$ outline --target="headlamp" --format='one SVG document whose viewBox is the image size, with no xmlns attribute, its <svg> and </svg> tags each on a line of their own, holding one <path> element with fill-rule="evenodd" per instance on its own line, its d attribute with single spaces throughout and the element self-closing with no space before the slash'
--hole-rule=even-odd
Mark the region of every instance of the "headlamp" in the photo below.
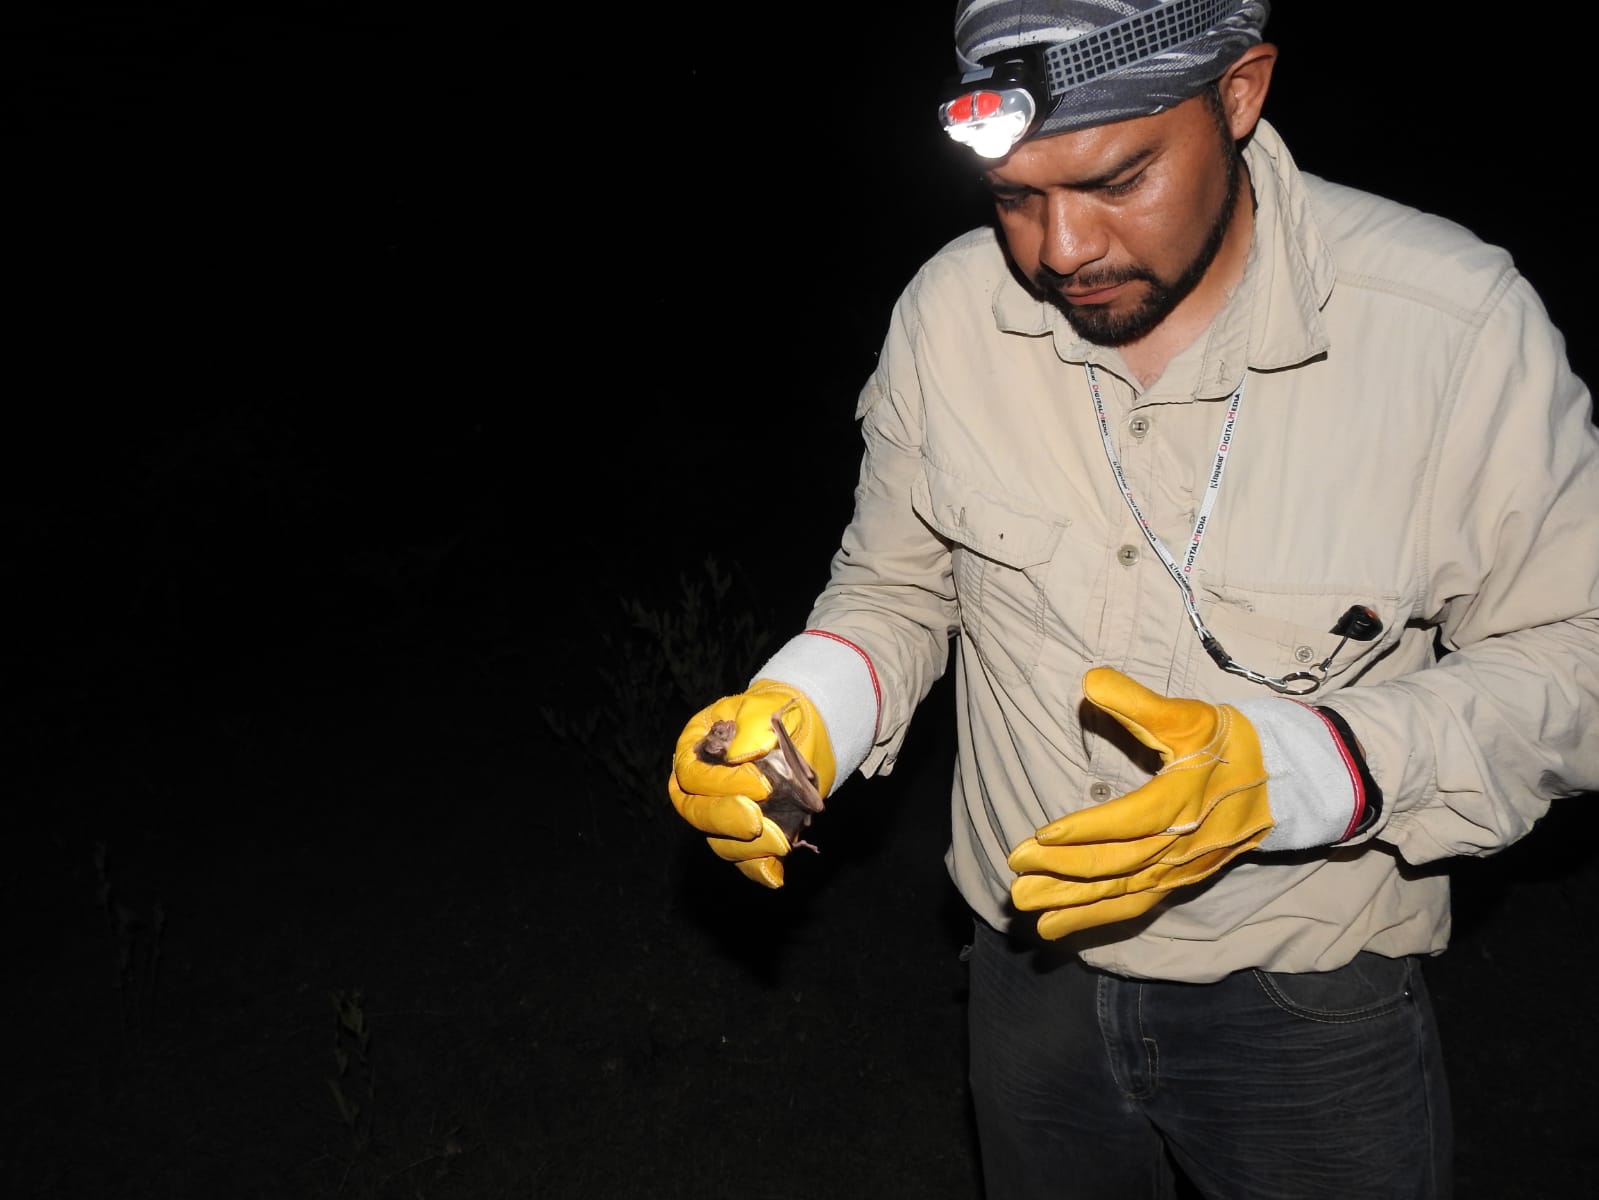
<svg viewBox="0 0 1599 1200">
<path fill-rule="evenodd" d="M 981 57 L 979 65 L 956 78 L 946 87 L 938 112 L 940 124 L 950 136 L 986 159 L 1002 158 L 1043 123 L 1070 90 L 1179 47 L 1211 32 L 1237 0 L 1162 0 L 1158 4 L 1101 27 L 1055 43 L 1029 42 Z"/>
<path fill-rule="evenodd" d="M 980 158 L 1001 159 L 1026 137 L 1055 104 L 1044 82 L 1042 46 L 1024 46 L 986 60 L 979 69 L 964 73 L 950 84 L 937 115 L 948 136 L 972 149 Z"/>
</svg>

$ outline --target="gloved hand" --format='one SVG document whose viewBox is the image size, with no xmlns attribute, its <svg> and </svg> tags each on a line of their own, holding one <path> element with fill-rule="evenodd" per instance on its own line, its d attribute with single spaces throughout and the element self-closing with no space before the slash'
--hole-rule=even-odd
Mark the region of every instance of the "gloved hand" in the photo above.
<svg viewBox="0 0 1599 1200">
<path fill-rule="evenodd" d="M 1267 839 L 1280 820 L 1291 820 L 1293 836 L 1274 838 L 1270 849 L 1300 849 L 1350 837 L 1365 807 L 1364 772 L 1331 723 L 1314 709 L 1277 696 L 1245 703 L 1254 720 L 1237 706 L 1163 697 L 1113 669 L 1095 667 L 1084 676 L 1084 696 L 1161 756 L 1163 767 L 1150 781 L 1128 794 L 1053 821 L 1014 849 L 1007 861 L 1017 874 L 1010 891 L 1017 909 L 1040 912 L 1038 932 L 1047 939 L 1141 915 L 1174 889 L 1202 881 Z M 1275 814 L 1267 758 L 1286 775 L 1281 789 L 1292 810 Z M 1257 723 L 1270 729 L 1270 753 L 1265 753 Z"/>
<path fill-rule="evenodd" d="M 819 796 L 827 797 L 836 777 L 836 765 L 827 732 L 813 703 L 799 690 L 771 680 L 756 680 L 746 692 L 720 699 L 692 717 L 677 740 L 668 792 L 677 811 L 689 824 L 709 835 L 708 843 L 717 855 L 736 864 L 744 875 L 772 889 L 784 884 L 783 858 L 793 848 L 788 837 L 760 807 L 773 793 L 774 785 L 758 762 L 779 747 L 774 718 L 781 721 L 795 747 L 814 771 Z M 718 722 L 732 722 L 736 728 L 717 761 L 707 761 L 699 750 Z"/>
</svg>

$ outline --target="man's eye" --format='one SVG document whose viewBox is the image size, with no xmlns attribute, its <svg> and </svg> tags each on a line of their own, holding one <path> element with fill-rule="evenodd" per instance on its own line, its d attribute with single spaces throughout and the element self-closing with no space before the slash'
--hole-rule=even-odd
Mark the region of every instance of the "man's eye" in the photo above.
<svg viewBox="0 0 1599 1200">
<path fill-rule="evenodd" d="M 1020 211 L 1027 203 L 1031 195 L 1026 192 L 1004 191 L 995 190 L 991 192 L 994 202 L 999 209 L 1006 211 Z"/>
</svg>

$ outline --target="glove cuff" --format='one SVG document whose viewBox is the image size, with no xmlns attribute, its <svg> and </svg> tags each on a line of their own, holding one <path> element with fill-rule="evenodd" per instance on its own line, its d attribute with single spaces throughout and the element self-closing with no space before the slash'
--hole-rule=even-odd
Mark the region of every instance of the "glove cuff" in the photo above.
<svg viewBox="0 0 1599 1200">
<path fill-rule="evenodd" d="M 868 656 L 852 643 L 824 631 L 810 630 L 789 640 L 755 674 L 751 682 L 762 680 L 780 682 L 802 693 L 815 708 L 830 742 L 836 769 L 829 795 L 857 770 L 868 754 L 875 735 L 879 706 L 877 680 Z"/>
<path fill-rule="evenodd" d="M 1326 706 L 1315 706 L 1315 711 L 1327 721 L 1348 751 L 1358 772 L 1364 805 L 1352 824 L 1352 830 L 1342 841 L 1349 841 L 1367 834 L 1376 826 L 1384 808 L 1383 792 L 1371 773 L 1358 739 L 1344 718 L 1336 709 Z"/>
<path fill-rule="evenodd" d="M 1294 700 L 1274 697 L 1245 701 L 1235 706 L 1256 729 L 1268 778 L 1267 791 L 1274 827 L 1258 847 L 1262 851 L 1297 850 L 1334 844 L 1353 836 L 1366 808 L 1365 792 L 1353 748 L 1346 745 L 1335 726 L 1319 711 Z"/>
</svg>

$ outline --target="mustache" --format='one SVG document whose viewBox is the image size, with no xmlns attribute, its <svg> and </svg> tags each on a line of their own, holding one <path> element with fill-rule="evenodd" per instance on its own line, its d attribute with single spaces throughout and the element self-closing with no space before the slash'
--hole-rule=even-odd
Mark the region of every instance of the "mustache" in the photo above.
<svg viewBox="0 0 1599 1200">
<path fill-rule="evenodd" d="M 1097 290 L 1135 281 L 1159 283 L 1153 272 L 1137 267 L 1086 271 L 1065 275 L 1056 272 L 1041 263 L 1033 275 L 1033 282 L 1040 291 L 1047 293 L 1070 287 L 1085 291 Z"/>
</svg>

